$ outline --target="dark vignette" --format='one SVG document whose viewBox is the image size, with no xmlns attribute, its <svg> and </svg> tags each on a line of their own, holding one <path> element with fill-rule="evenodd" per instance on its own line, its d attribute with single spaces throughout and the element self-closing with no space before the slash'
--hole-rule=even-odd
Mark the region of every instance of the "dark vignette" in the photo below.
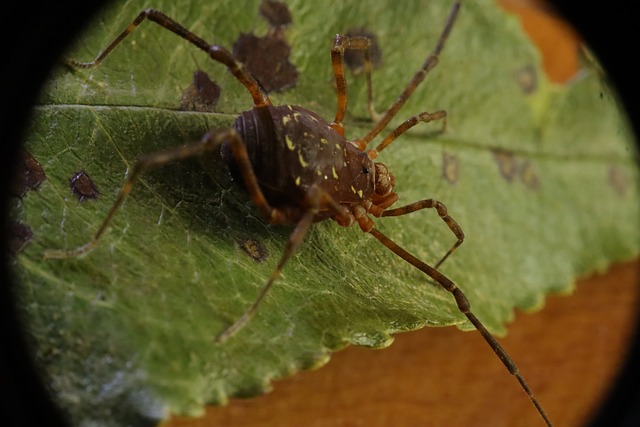
<svg viewBox="0 0 640 427">
<path fill-rule="evenodd" d="M 55 2 L 11 2 L 3 6 L 4 22 L 0 27 L 3 65 L 0 69 L 0 91 L 3 95 L 0 116 L 0 134 L 2 138 L 0 161 L 0 182 L 2 186 L 1 235 L 3 246 L 8 241 L 7 224 L 7 201 L 13 168 L 18 162 L 25 124 L 30 116 L 30 110 L 41 87 L 56 59 L 81 29 L 89 16 L 96 13 L 106 1 L 59 0 Z M 13 301 L 7 251 L 3 249 L 0 267 L 0 411 L 4 426 L 62 426 L 63 422 L 60 414 L 50 401 L 26 351 L 25 337 L 21 335 Z M 635 21 L 637 15 L 625 9 L 621 0 L 609 2 L 604 6 L 597 2 L 580 2 L 579 6 L 567 0 L 554 0 L 553 4 L 559 13 L 575 26 L 602 62 L 619 94 L 637 135 L 640 130 L 640 81 L 635 75 L 637 71 L 630 61 L 634 54 L 633 43 L 640 39 L 640 28 Z M 640 425 L 640 342 L 640 334 L 636 333 L 636 337 L 624 369 L 620 372 L 619 380 L 600 412 L 591 423 L 590 427 L 609 426 L 630 427 Z"/>
</svg>

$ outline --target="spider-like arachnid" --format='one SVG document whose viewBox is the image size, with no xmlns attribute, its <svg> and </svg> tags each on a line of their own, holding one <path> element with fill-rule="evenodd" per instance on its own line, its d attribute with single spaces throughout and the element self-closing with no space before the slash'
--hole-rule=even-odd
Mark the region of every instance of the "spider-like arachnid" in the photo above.
<svg viewBox="0 0 640 427">
<path fill-rule="evenodd" d="M 228 50 L 218 45 L 211 45 L 161 12 L 151 9 L 145 10 L 91 62 L 66 61 L 73 68 L 91 68 L 100 64 L 119 43 L 145 20 L 149 20 L 176 34 L 205 52 L 215 61 L 222 63 L 252 95 L 254 107 L 238 116 L 232 129 L 210 131 L 197 143 L 141 156 L 129 174 L 116 200 L 91 240 L 82 246 L 69 250 L 50 250 L 45 253 L 45 258 L 68 258 L 83 254 L 94 248 L 141 173 L 145 170 L 220 150 L 233 175 L 240 179 L 255 204 L 269 223 L 295 226 L 283 254 L 255 301 L 238 320 L 220 334 L 218 340 L 225 341 L 247 324 L 291 257 L 301 245 L 312 223 L 331 218 L 344 228 L 356 224 L 399 257 L 431 278 L 454 296 L 459 309 L 477 329 L 510 372 L 514 375 L 549 426 L 551 422 L 510 357 L 499 343 L 472 312 L 466 296 L 452 281 L 437 269 L 464 240 L 464 233 L 442 202 L 432 199 L 420 200 L 401 207 L 391 208 L 398 199 L 393 175 L 383 163 L 376 161 L 378 154 L 409 129 L 419 123 L 446 119 L 447 111 L 423 112 L 410 118 L 394 129 L 374 149 L 366 149 L 370 142 L 383 131 L 437 62 L 455 22 L 460 6 L 459 0 L 454 5 L 436 46 L 393 104 L 377 119 L 372 129 L 364 136 L 352 141 L 345 139 L 343 122 L 347 107 L 347 88 L 344 71 L 344 51 L 354 50 L 363 52 L 369 99 L 369 110 L 372 114 L 370 40 L 365 37 L 336 35 L 330 52 L 337 90 L 337 111 L 334 120 L 329 122 L 303 107 L 292 105 L 274 106 L 251 74 L 247 72 Z M 377 229 L 371 217 L 401 216 L 432 207 L 457 238 L 454 244 L 434 266 L 428 265 L 401 247 Z"/>
</svg>

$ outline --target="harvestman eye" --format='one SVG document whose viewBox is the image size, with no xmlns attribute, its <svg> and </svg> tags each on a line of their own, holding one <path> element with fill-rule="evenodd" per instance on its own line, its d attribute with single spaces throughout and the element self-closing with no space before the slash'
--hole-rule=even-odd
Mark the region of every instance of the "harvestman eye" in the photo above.
<svg viewBox="0 0 640 427">
<path fill-rule="evenodd" d="M 253 101 L 253 108 L 241 114 L 230 129 L 210 131 L 197 143 L 141 156 L 131 170 L 114 203 L 96 232 L 86 244 L 70 250 L 47 250 L 44 258 L 70 258 L 86 253 L 96 247 L 101 237 L 141 173 L 148 169 L 221 150 L 233 174 L 238 175 L 250 197 L 269 223 L 292 225 L 293 230 L 281 258 L 253 303 L 235 322 L 219 334 L 218 341 L 225 341 L 238 332 L 250 321 L 287 262 L 301 245 L 312 223 L 331 218 L 341 226 L 358 225 L 400 258 L 422 272 L 452 294 L 459 309 L 480 333 L 511 374 L 515 376 L 549 427 L 552 423 L 508 354 L 471 310 L 469 302 L 460 288 L 437 269 L 464 241 L 464 234 L 443 203 L 431 198 L 390 209 L 399 198 L 393 187 L 395 179 L 383 164 L 374 162 L 380 152 L 408 130 L 419 123 L 439 120 L 446 124 L 447 111 L 420 112 L 392 130 L 375 148 L 367 150 L 368 144 L 382 132 L 436 64 L 457 18 L 461 2 L 457 1 L 453 6 L 435 47 L 392 105 L 376 121 L 372 106 L 370 41 L 367 37 L 336 35 L 331 50 L 331 61 L 337 89 L 337 106 L 335 118 L 330 123 L 303 107 L 292 105 L 274 106 L 254 78 L 226 48 L 205 41 L 161 12 L 151 9 L 143 10 L 126 29 L 90 62 L 66 61 L 70 67 L 85 69 L 97 66 L 133 31 L 147 19 L 174 33 L 208 54 L 211 59 L 224 65 L 248 91 Z M 372 218 L 404 216 L 424 209 L 434 209 L 458 240 L 432 267 L 411 254 L 377 229 Z M 345 52 L 351 50 L 364 52 L 364 67 L 367 83 L 369 108 L 375 123 L 367 135 L 349 142 L 344 136 L 345 126 L 343 122 L 347 108 L 347 87 L 344 71 Z M 362 173 L 366 174 L 377 166 L 383 175 L 385 194 L 375 193 L 373 184 L 361 189 L 347 178 L 353 176 L 358 170 L 350 171 L 349 166 L 363 163 Z M 331 164 L 328 169 L 308 162 L 313 158 L 326 160 L 323 164 Z M 306 135 L 313 135 L 313 143 L 305 140 L 305 151 L 299 146 Z"/>
</svg>

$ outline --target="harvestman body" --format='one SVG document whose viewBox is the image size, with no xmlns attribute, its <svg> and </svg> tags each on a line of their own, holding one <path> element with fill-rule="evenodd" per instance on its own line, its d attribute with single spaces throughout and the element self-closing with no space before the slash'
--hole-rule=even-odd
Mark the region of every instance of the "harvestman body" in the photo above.
<svg viewBox="0 0 640 427">
<path fill-rule="evenodd" d="M 329 123 L 311 111 L 294 105 L 273 106 L 256 81 L 225 47 L 209 44 L 161 12 L 150 9 L 145 10 L 91 62 L 66 61 L 72 68 L 91 68 L 97 65 L 130 33 L 146 18 L 176 34 L 205 52 L 215 61 L 222 63 L 249 92 L 253 99 L 254 107 L 238 116 L 232 129 L 210 131 L 197 143 L 141 156 L 129 174 L 116 200 L 97 231 L 87 244 L 71 250 L 48 250 L 44 258 L 70 258 L 86 253 L 95 247 L 117 210 L 130 192 L 139 174 L 147 169 L 220 150 L 232 173 L 240 178 L 254 203 L 270 224 L 288 224 L 294 226 L 283 255 L 253 304 L 237 321 L 218 336 L 218 340 L 224 341 L 241 329 L 251 318 L 287 262 L 300 246 L 312 223 L 331 218 L 344 227 L 357 223 L 364 232 L 370 234 L 398 256 L 424 273 L 453 295 L 460 310 L 481 334 L 506 367 L 518 380 L 548 426 L 551 422 L 510 357 L 498 342 L 470 310 L 470 304 L 461 290 L 437 269 L 464 240 L 464 233 L 455 221 L 450 217 L 444 204 L 434 199 L 421 200 L 398 208 L 389 209 L 399 199 L 394 190 L 395 179 L 384 164 L 376 161 L 377 155 L 398 137 L 420 122 L 446 119 L 446 111 L 424 112 L 408 119 L 386 136 L 376 148 L 367 150 L 367 145 L 382 132 L 437 62 L 460 8 L 460 2 L 455 2 L 435 48 L 396 100 L 376 122 L 372 130 L 363 137 L 352 141 L 345 140 L 343 121 L 347 106 L 347 90 L 344 72 L 344 51 L 356 50 L 364 52 L 368 90 L 369 110 L 373 115 L 371 81 L 370 40 L 364 37 L 335 36 L 331 57 L 337 88 L 337 112 L 334 120 Z M 433 267 L 418 259 L 377 230 L 371 217 L 399 216 L 433 207 L 458 240 Z"/>
</svg>

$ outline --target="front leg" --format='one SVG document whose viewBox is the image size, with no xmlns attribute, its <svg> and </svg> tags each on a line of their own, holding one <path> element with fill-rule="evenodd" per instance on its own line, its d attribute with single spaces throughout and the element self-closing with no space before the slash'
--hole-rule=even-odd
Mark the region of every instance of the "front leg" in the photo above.
<svg viewBox="0 0 640 427">
<path fill-rule="evenodd" d="M 393 209 L 389 209 L 382 212 L 382 217 L 395 216 L 400 216 L 409 214 L 423 209 L 434 208 L 440 217 L 447 225 L 457 238 L 457 240 L 454 244 L 434 266 L 435 270 L 461 245 L 465 238 L 464 233 L 461 228 L 453 218 L 449 215 L 446 207 L 442 202 L 432 199 L 425 199 L 400 207 Z"/>
</svg>

